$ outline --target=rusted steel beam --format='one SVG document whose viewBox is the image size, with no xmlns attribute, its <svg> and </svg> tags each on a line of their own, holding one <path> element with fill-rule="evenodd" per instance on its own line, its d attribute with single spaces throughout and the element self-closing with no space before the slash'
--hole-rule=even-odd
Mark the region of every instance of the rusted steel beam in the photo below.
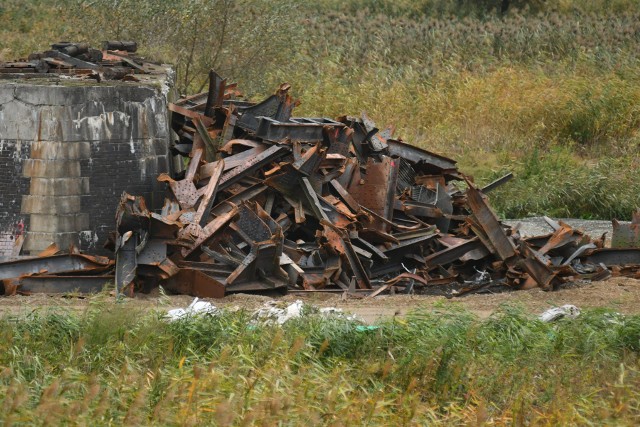
<svg viewBox="0 0 640 427">
<path fill-rule="evenodd" d="M 0 280 L 15 278 L 27 275 L 45 272 L 51 274 L 65 272 L 97 269 L 112 265 L 114 263 L 105 257 L 95 257 L 78 254 L 64 254 L 62 255 L 56 255 L 15 260 L 0 263 Z"/>
<path fill-rule="evenodd" d="M 389 139 L 387 142 L 389 155 L 403 158 L 415 163 L 423 163 L 441 170 L 451 170 L 456 169 L 456 161 L 451 159 L 419 148 L 396 140 Z"/>
<path fill-rule="evenodd" d="M 324 228 L 324 233 L 334 250 L 345 256 L 351 268 L 359 289 L 371 289 L 371 283 L 368 276 L 353 247 L 347 233 L 324 219 L 320 221 Z"/>
<path fill-rule="evenodd" d="M 484 194 L 486 194 L 490 192 L 508 182 L 512 179 L 514 178 L 513 172 L 512 174 L 511 172 L 497 179 L 485 186 L 480 189 L 480 191 Z"/>
<path fill-rule="evenodd" d="M 119 238 L 116 244 L 116 260 L 115 283 L 115 291 L 117 296 L 125 289 L 132 284 L 136 276 L 138 264 L 136 251 L 137 241 L 136 242 L 137 235 L 130 231 L 123 236 Z"/>
<path fill-rule="evenodd" d="M 248 161 L 243 165 L 239 166 L 223 175 L 220 180 L 219 185 L 219 189 L 222 190 L 243 178 L 244 176 L 252 173 L 261 167 L 282 157 L 290 151 L 288 147 L 274 145 L 269 148 Z"/>
<path fill-rule="evenodd" d="M 170 103 L 168 106 L 169 111 L 179 114 L 190 119 L 197 119 L 201 121 L 206 127 L 213 125 L 213 121 L 211 118 L 207 117 L 201 113 L 193 111 L 187 108 L 183 107 L 179 105 Z"/>
<path fill-rule="evenodd" d="M 202 200 L 201 200 L 193 220 L 193 222 L 198 224 L 201 227 L 205 227 L 208 220 L 213 203 L 215 199 L 218 186 L 225 164 L 224 160 L 221 160 L 214 163 L 209 179 L 209 183 L 203 188 L 202 195 Z"/>
<path fill-rule="evenodd" d="M 458 260 L 468 253 L 483 246 L 481 242 L 477 237 L 471 239 L 454 246 L 449 247 L 425 257 L 425 262 L 428 267 L 433 267 L 439 265 L 446 265 Z"/>
<path fill-rule="evenodd" d="M 326 221 L 330 221 L 322 206 L 315 191 L 306 177 L 302 177 L 301 180 L 301 185 L 302 191 L 311 209 L 318 220 L 324 219 Z"/>
<path fill-rule="evenodd" d="M 467 194 L 467 202 L 478 223 L 487 236 L 500 259 L 504 261 L 516 255 L 516 249 L 511 239 L 507 236 L 502 227 L 495 214 L 487 204 L 479 191 L 467 180 L 468 187 Z"/>
<path fill-rule="evenodd" d="M 132 53 L 137 51 L 137 43 L 134 41 L 104 41 L 102 46 L 103 50 L 114 50 L 130 52 Z"/>
<path fill-rule="evenodd" d="M 613 266 L 634 265 L 640 265 L 640 249 L 632 248 L 604 248 L 600 249 L 594 249 L 593 251 L 581 258 L 588 262 L 595 264 L 599 264 L 601 263 L 609 267 Z"/>
<path fill-rule="evenodd" d="M 276 93 L 263 101 L 259 103 L 243 109 L 240 118 L 236 125 L 251 132 L 257 132 L 260 121 L 260 118 L 269 118 L 281 122 L 285 122 L 290 119 L 292 110 L 298 103 L 292 99 L 288 93 L 290 86 L 286 83 L 280 86 Z"/>
<path fill-rule="evenodd" d="M 453 212 L 453 208 L 452 197 L 448 193 L 445 187 L 438 183 L 436 186 L 436 195 L 435 206 L 439 209 L 442 214 L 435 222 L 438 229 L 443 233 L 447 233 L 449 230 L 451 219 L 450 221 L 450 216 Z"/>
<path fill-rule="evenodd" d="M 225 90 L 226 84 L 226 79 L 224 79 L 215 72 L 212 68 L 209 72 L 209 87 L 206 105 L 205 108 L 205 115 L 209 117 L 213 117 L 213 109 L 217 107 L 221 107 L 223 104 Z"/>
<path fill-rule="evenodd" d="M 564 223 L 559 229 L 554 232 L 548 240 L 538 251 L 541 254 L 545 254 L 550 251 L 561 247 L 571 243 L 576 244 L 581 240 L 581 236 L 574 234 L 574 230 L 570 227 Z"/>
<path fill-rule="evenodd" d="M 186 259 L 201 252 L 200 246 L 207 243 L 208 240 L 212 238 L 218 233 L 222 231 L 222 228 L 231 222 L 238 212 L 238 207 L 234 205 L 230 209 L 229 211 L 215 218 L 204 227 L 200 228 L 195 224 L 191 224 L 193 227 L 187 231 L 196 239 L 191 246 L 192 247 L 182 249 L 182 256 Z"/>
<path fill-rule="evenodd" d="M 543 290 L 552 290 L 556 284 L 556 274 L 548 265 L 539 253 L 534 250 L 527 245 L 526 242 L 521 242 L 520 249 L 523 256 L 522 264 L 527 272 L 537 283 Z"/>
<path fill-rule="evenodd" d="M 22 294 L 32 294 L 36 293 L 53 294 L 69 294 L 74 293 L 85 294 L 101 292 L 107 286 L 114 283 L 115 276 L 111 275 L 104 276 L 84 275 L 75 275 L 71 276 L 57 275 L 35 275 L 31 276 L 26 276 L 19 279 L 19 285 L 17 291 Z"/>
</svg>

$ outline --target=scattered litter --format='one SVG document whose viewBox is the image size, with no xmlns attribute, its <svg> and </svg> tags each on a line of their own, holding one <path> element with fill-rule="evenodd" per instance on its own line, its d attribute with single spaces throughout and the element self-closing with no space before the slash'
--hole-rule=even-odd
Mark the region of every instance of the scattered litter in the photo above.
<svg viewBox="0 0 640 427">
<path fill-rule="evenodd" d="M 301 300 L 297 300 L 287 305 L 277 301 L 268 301 L 262 307 L 255 311 L 252 317 L 254 320 L 266 324 L 274 324 L 282 325 L 289 320 L 306 315 L 312 315 L 317 314 L 323 317 L 334 317 L 352 321 L 357 321 L 356 315 L 348 315 L 341 309 L 334 307 L 328 307 L 318 308 L 311 305 L 306 305 Z"/>
<path fill-rule="evenodd" d="M 210 303 L 205 301 L 201 301 L 196 297 L 188 307 L 169 310 L 165 318 L 169 321 L 174 321 L 187 318 L 194 318 L 206 315 L 216 315 L 221 311 Z"/>
<path fill-rule="evenodd" d="M 356 327 L 356 331 L 361 332 L 369 332 L 374 331 L 379 329 L 381 327 L 374 325 L 359 325 L 357 326 Z"/>
<path fill-rule="evenodd" d="M 539 319 L 544 322 L 552 322 L 560 319 L 566 317 L 572 319 L 577 318 L 580 314 L 580 309 L 573 305 L 564 305 L 560 307 L 555 307 L 547 310 L 539 316 Z"/>
<path fill-rule="evenodd" d="M 267 324 L 272 323 L 276 323 L 280 325 L 293 318 L 297 318 L 302 315 L 303 303 L 300 299 L 284 307 L 276 301 L 268 301 L 252 315 L 253 318 Z"/>
</svg>

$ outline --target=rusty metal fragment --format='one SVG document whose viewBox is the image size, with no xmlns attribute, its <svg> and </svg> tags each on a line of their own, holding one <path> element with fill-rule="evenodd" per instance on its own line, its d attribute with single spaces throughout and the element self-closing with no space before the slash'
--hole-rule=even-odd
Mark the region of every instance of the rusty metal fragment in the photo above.
<svg viewBox="0 0 640 427">
<path fill-rule="evenodd" d="M 135 53 L 137 49 L 137 43 L 130 41 L 105 41 L 101 50 L 93 48 L 85 43 L 59 42 L 51 45 L 51 49 L 43 52 L 30 54 L 28 59 L 9 62 L 0 62 L 0 78 L 4 75 L 10 78 L 14 75 L 29 73 L 40 74 L 57 74 L 74 75 L 80 78 L 93 78 L 99 81 L 110 80 L 137 81 L 136 75 L 145 74 L 152 74 L 160 71 L 162 67 L 147 62 Z"/>
<path fill-rule="evenodd" d="M 507 236 L 496 216 L 494 212 L 490 209 L 482 195 L 468 180 L 467 182 L 468 186 L 467 195 L 468 204 L 477 222 L 485 233 L 500 259 L 504 261 L 513 257 L 516 255 L 516 250 L 513 242 Z"/>
</svg>

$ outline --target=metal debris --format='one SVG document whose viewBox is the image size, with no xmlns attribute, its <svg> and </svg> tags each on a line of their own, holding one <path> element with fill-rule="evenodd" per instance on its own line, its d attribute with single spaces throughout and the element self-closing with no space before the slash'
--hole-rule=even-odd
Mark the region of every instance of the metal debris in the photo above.
<svg viewBox="0 0 640 427">
<path fill-rule="evenodd" d="M 36 257 L 24 257 L 6 262 L 0 263 L 0 295 L 12 295 L 16 294 L 27 295 L 35 293 L 62 293 L 66 294 L 75 293 L 94 293 L 102 291 L 109 284 L 114 282 L 114 262 L 106 257 L 94 256 L 80 254 L 76 248 L 71 247 L 68 252 L 63 252 L 57 246 L 52 245 Z"/>
<path fill-rule="evenodd" d="M 59 42 L 51 45 L 51 49 L 40 53 L 32 53 L 28 58 L 10 62 L 0 62 L 0 78 L 14 78 L 17 74 L 22 78 L 30 78 L 45 77 L 50 74 L 69 75 L 77 77 L 94 79 L 98 81 L 109 80 L 138 81 L 141 75 L 159 73 L 167 71 L 162 67 L 148 62 L 136 55 L 137 43 L 129 41 L 104 41 L 102 50 L 92 48 L 86 43 Z"/>
<path fill-rule="evenodd" d="M 118 210 L 117 267 L 117 289 L 123 293 L 133 286 L 143 290 L 159 284 L 169 290 L 199 296 L 218 296 L 247 291 L 341 292 L 354 297 L 373 296 L 387 292 L 435 292 L 444 288 L 449 296 L 500 288 L 518 289 L 536 286 L 552 291 L 565 281 L 602 275 L 602 267 L 590 268 L 586 266 L 601 250 L 602 244 L 560 222 L 554 234 L 523 240 L 515 230 L 501 224 L 483 194 L 510 180 L 510 174 L 480 189 L 457 169 L 455 161 L 394 139 L 391 128 L 381 131 L 364 112 L 360 117 L 321 118 L 293 117 L 291 112 L 300 103 L 289 96 L 289 85 L 283 83 L 274 94 L 256 105 L 239 99 L 238 87 L 211 71 L 209 91 L 182 99 L 169 106 L 176 138 L 173 151 L 190 159 L 186 170 L 175 175 L 158 177 L 170 187 L 162 214 L 148 213 L 142 199 L 125 194 Z M 162 249 L 152 257 L 144 257 L 151 246 Z"/>
<path fill-rule="evenodd" d="M 184 158 L 187 168 L 157 177 L 168 188 L 162 211 L 150 212 L 143 197 L 124 193 L 116 211 L 116 233 L 108 246 L 115 250 L 115 262 L 73 252 L 61 256 L 54 247 L 41 257 L 0 263 L 4 293 L 96 291 L 108 280 L 115 282 L 116 294 L 131 295 L 161 286 L 167 291 L 217 299 L 233 292 L 339 292 L 354 298 L 373 297 L 385 293 L 427 293 L 457 296 L 477 292 L 538 287 L 549 291 L 568 281 L 601 279 L 614 274 L 640 278 L 640 251 L 637 247 L 638 214 L 627 231 L 615 223 L 614 241 L 622 248 L 604 249 L 604 238 L 593 239 L 561 222 L 548 220 L 554 233 L 523 239 L 516 230 L 501 223 L 487 201 L 486 193 L 510 180 L 510 174 L 480 189 L 456 168 L 456 161 L 409 144 L 393 136 L 392 126 L 381 131 L 365 113 L 358 117 L 323 118 L 291 116 L 299 102 L 289 95 L 290 85 L 282 84 L 273 95 L 258 103 L 243 101 L 237 87 L 211 70 L 209 91 L 183 98 L 169 105 L 175 137 L 171 152 Z M 82 44 L 60 43 L 22 63 L 3 64 L 0 71 L 32 68 L 34 72 L 106 73 L 110 69 L 125 67 L 131 75 L 149 72 L 132 54 L 137 46 L 127 42 L 105 42 L 105 52 L 97 52 Z"/>
</svg>

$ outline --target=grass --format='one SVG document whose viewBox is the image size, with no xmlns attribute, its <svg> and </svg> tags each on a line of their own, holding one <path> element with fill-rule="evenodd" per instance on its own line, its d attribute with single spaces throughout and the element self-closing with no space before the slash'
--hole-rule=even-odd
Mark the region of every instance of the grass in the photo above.
<svg viewBox="0 0 640 427">
<path fill-rule="evenodd" d="M 358 328 L 358 322 L 323 318 L 308 309 L 306 316 L 286 323 L 283 327 L 251 324 L 249 312 L 239 311 L 193 321 L 165 322 L 159 312 L 139 312 L 133 300 L 124 305 L 105 304 L 99 299 L 84 313 L 55 313 L 39 310 L 22 317 L 4 317 L 0 322 L 0 424 L 16 424 L 242 425 L 334 425 L 521 424 L 547 425 L 597 423 L 635 425 L 640 413 L 639 387 L 640 316 L 623 317 L 607 310 L 588 311 L 576 319 L 546 325 L 514 307 L 505 307 L 485 321 L 457 309 L 418 310 L 404 319 L 391 319 L 375 329 Z"/>
<path fill-rule="evenodd" d="M 179 0 L 169 3 L 146 0 L 6 0 L 0 4 L 0 61 L 47 49 L 50 42 L 65 39 L 97 43 L 105 39 L 138 38 L 143 53 L 163 62 L 177 62 L 178 84 L 192 92 L 199 89 L 210 64 L 240 84 L 250 98 L 260 99 L 286 80 L 303 102 L 295 114 L 313 116 L 358 115 L 363 109 L 381 125 L 394 123 L 402 139 L 457 159 L 462 169 L 483 184 L 511 170 L 517 178 L 491 194 L 492 205 L 505 217 L 541 216 L 626 219 L 640 202 L 640 16 L 638 0 L 513 0 L 511 4 L 528 8 L 497 13 L 498 0 L 289 0 L 285 2 L 236 1 L 226 29 L 218 19 L 228 0 Z M 36 310 L 27 315 L 0 317 L 0 424 L 145 425 L 637 425 L 640 417 L 640 316 L 621 317 L 608 310 L 589 310 L 576 319 L 545 325 L 517 308 L 507 307 L 483 321 L 466 312 L 447 309 L 416 311 L 405 319 L 392 319 L 371 330 L 349 321 L 324 319 L 312 313 L 282 327 L 251 324 L 249 312 L 240 311 L 191 322 L 166 323 L 159 312 L 143 312 L 132 300 L 120 305 L 107 304 L 100 296 L 85 313 Z"/>
<path fill-rule="evenodd" d="M 640 18 L 637 0 L 585 0 L 511 1 L 514 7 L 504 15 L 496 11 L 500 1 L 396 0 L 363 0 L 333 1 L 286 0 L 290 6 L 269 8 L 262 3 L 245 0 L 236 7 L 246 8 L 257 28 L 269 28 L 268 36 L 241 28 L 226 39 L 234 47 L 216 53 L 216 66 L 240 84 L 250 98 L 261 99 L 285 80 L 292 84 L 294 95 L 304 100 L 295 114 L 313 116 L 357 115 L 364 109 L 379 124 L 396 124 L 397 135 L 409 142 L 458 159 L 462 170 L 483 184 L 509 169 L 517 178 L 491 198 L 501 216 L 512 217 L 543 214 L 606 219 L 628 219 L 640 202 L 638 156 L 640 145 Z M 122 9 L 103 7 L 98 15 L 81 0 L 27 1 L 9 0 L 0 10 L 0 14 L 0 56 L 8 58 L 47 48 L 46 41 L 64 38 L 97 42 L 103 38 L 139 37 L 143 51 L 162 61 L 176 62 L 181 86 L 195 77 L 188 91 L 199 90 L 210 62 L 208 49 L 184 50 L 194 36 L 189 30 L 199 22 L 193 12 L 206 0 L 180 0 L 182 26 L 165 7 L 149 0 L 119 2 Z M 259 61 L 242 62 L 266 39 L 270 48 Z M 149 29 L 161 21 L 165 33 Z M 86 21 L 103 28 L 98 35 Z M 224 0 L 215 0 L 215 7 L 224 6 Z M 193 55 L 188 68 L 184 62 Z M 183 70 L 190 68 L 189 80 Z"/>
</svg>

